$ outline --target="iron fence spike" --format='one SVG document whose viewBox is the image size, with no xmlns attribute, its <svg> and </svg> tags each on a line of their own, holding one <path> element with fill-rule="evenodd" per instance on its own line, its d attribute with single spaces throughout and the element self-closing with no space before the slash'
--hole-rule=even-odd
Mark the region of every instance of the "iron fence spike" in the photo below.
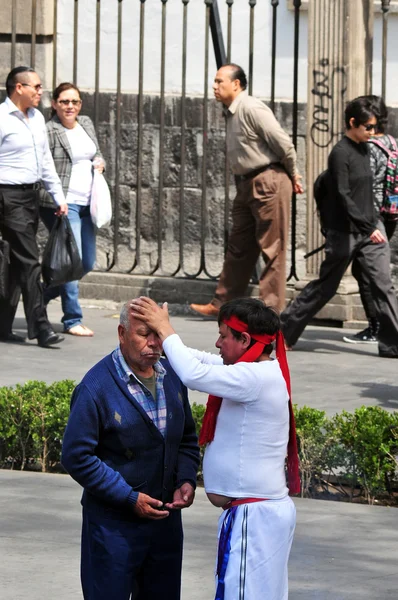
<svg viewBox="0 0 398 600">
<path fill-rule="evenodd" d="M 381 0 L 381 8 L 383 13 L 385 13 L 389 11 L 390 7 L 390 0 Z"/>
</svg>

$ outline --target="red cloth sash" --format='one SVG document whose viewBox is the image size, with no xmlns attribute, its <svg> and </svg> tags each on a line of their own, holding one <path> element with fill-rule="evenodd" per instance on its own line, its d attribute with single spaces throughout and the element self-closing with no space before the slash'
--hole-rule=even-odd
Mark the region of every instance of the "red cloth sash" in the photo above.
<svg viewBox="0 0 398 600">
<path fill-rule="evenodd" d="M 269 499 L 265 498 L 238 498 L 240 499 L 231 500 L 228 502 L 223 506 L 222 505 L 223 510 L 228 510 L 228 509 L 238 505 L 254 503 L 259 502 L 266 501 Z"/>
<path fill-rule="evenodd" d="M 265 346 L 276 340 L 276 355 L 286 384 L 289 397 L 289 415 L 290 419 L 287 464 L 288 474 L 288 484 L 290 494 L 296 494 L 300 492 L 300 486 L 299 467 L 297 443 L 295 422 L 291 397 L 291 388 L 290 375 L 286 355 L 284 338 L 281 330 L 278 331 L 276 335 L 271 336 L 266 334 L 251 334 L 248 330 L 247 324 L 239 320 L 235 315 L 223 321 L 228 327 L 239 332 L 247 332 L 256 343 L 251 346 L 236 362 L 255 362 L 262 354 Z M 209 394 L 202 426 L 199 436 L 199 444 L 204 445 L 210 442 L 214 439 L 217 418 L 223 399 Z"/>
</svg>

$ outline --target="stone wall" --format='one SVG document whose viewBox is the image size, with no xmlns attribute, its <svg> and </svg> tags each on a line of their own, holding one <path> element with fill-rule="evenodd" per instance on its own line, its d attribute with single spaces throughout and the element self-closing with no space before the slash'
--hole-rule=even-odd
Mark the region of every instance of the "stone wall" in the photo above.
<svg viewBox="0 0 398 600">
<path fill-rule="evenodd" d="M 129 271 L 134 264 L 136 243 L 137 128 L 138 95 L 122 94 L 122 117 L 120 141 L 119 198 L 118 260 L 114 271 Z M 203 98 L 189 97 L 186 104 L 186 159 L 184 205 L 184 259 L 186 271 L 192 274 L 200 269 L 201 253 L 203 137 L 202 123 Z M 208 108 L 207 190 L 205 240 L 205 255 L 207 270 L 213 275 L 218 274 L 223 261 L 225 178 L 225 139 L 224 118 L 220 106 L 211 99 Z M 159 139 L 160 101 L 159 96 L 146 95 L 144 99 L 143 120 L 141 255 L 139 272 L 149 273 L 157 264 L 159 160 Z M 172 273 L 178 266 L 180 216 L 181 98 L 167 95 L 165 102 L 163 228 L 163 274 Z M 116 133 L 115 115 L 116 95 L 111 93 L 100 93 L 98 137 L 107 162 L 106 178 L 112 187 L 115 181 Z M 306 195 L 297 197 L 297 232 L 296 249 L 297 273 L 300 278 L 305 277 L 306 267 L 303 257 L 306 251 Z M 98 267 L 104 270 L 114 259 L 114 229 L 110 227 L 99 232 L 98 249 Z M 306 128 L 306 105 L 299 105 L 298 128 L 298 154 L 299 168 L 305 180 L 306 164 L 305 132 Z M 290 133 L 292 128 L 291 103 L 278 102 L 275 111 L 280 124 Z M 398 279 L 398 235 L 392 240 L 393 270 L 394 278 Z M 94 116 L 93 94 L 84 93 L 83 113 Z M 398 109 L 390 109 L 390 130 L 398 137 Z M 230 177 L 230 199 L 234 197 L 234 182 Z"/>
<path fill-rule="evenodd" d="M 36 0 L 35 39 L 35 49 L 33 57 L 32 50 L 32 12 L 33 2 L 29 0 L 12 0 L 0 2 L 0 81 L 2 86 L 12 65 L 12 27 L 13 5 L 15 9 L 15 32 L 16 36 L 15 55 L 15 66 L 22 65 L 29 65 L 35 68 L 41 76 L 43 84 L 47 87 L 52 87 L 53 49 L 54 19 L 54 0 Z"/>
<path fill-rule="evenodd" d="M 202 211 L 203 119 L 203 99 L 199 97 L 188 97 L 186 103 L 186 159 L 184 205 L 184 265 L 186 274 L 197 274 L 201 265 L 201 229 L 203 211 L 206 218 L 204 256 L 208 274 L 217 276 L 222 266 L 224 246 L 225 156 L 225 138 L 224 119 L 221 107 L 211 99 L 208 108 L 208 130 L 207 191 L 206 209 Z M 119 190 L 119 225 L 117 235 L 117 262 L 112 272 L 128 272 L 134 267 L 136 252 L 136 217 L 138 98 L 136 94 L 123 94 L 120 137 Z M 144 99 L 143 122 L 141 249 L 141 261 L 132 272 L 148 274 L 155 268 L 158 257 L 158 215 L 160 98 L 156 95 L 145 95 Z M 180 219 L 181 99 L 176 96 L 166 96 L 164 144 L 164 185 L 162 246 L 163 252 L 163 274 L 172 274 L 178 267 Z M 102 92 L 100 96 L 98 138 L 107 163 L 106 177 L 114 196 L 116 143 L 116 94 Z M 306 195 L 297 197 L 297 233 L 296 248 L 297 274 L 301 280 L 306 277 L 306 266 L 303 257 L 306 251 Z M 115 231 L 113 226 L 99 230 L 98 238 L 98 269 L 105 270 L 113 263 L 115 255 Z M 299 167 L 305 182 L 306 162 L 305 132 L 306 128 L 306 105 L 300 103 L 298 121 L 298 153 Z M 290 133 L 292 128 L 291 102 L 278 102 L 275 111 L 280 124 Z M 83 101 L 82 113 L 94 118 L 94 97 L 92 93 L 82 91 Z M 392 239 L 392 271 L 396 283 L 398 280 L 398 235 Z M 398 109 L 390 108 L 390 132 L 398 138 Z M 229 187 L 231 203 L 234 195 L 234 184 L 231 176 Z M 42 104 L 49 106 L 49 98 L 46 94 Z M 49 108 L 44 108 L 44 114 L 49 118 Z M 41 227 L 41 242 L 46 238 Z"/>
</svg>

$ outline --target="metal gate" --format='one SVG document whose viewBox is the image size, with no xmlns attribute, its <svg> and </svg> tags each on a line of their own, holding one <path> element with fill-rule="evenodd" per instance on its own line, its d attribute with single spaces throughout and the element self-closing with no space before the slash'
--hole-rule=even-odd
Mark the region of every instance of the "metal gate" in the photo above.
<svg viewBox="0 0 398 600">
<path fill-rule="evenodd" d="M 198 7 L 199 0 L 68 0 L 72 23 L 70 61 L 72 81 L 85 90 L 90 86 L 80 77 L 79 69 L 82 59 L 81 51 L 87 17 L 95 15 L 94 85 L 92 94 L 92 115 L 97 131 L 103 126 L 100 112 L 103 74 L 101 64 L 105 7 L 115 13 L 117 24 L 115 62 L 116 80 L 112 118 L 114 143 L 108 157 L 112 166 L 108 176 L 113 189 L 114 221 L 106 239 L 98 241 L 107 245 L 107 259 L 101 266 L 107 270 L 156 275 L 217 278 L 228 237 L 230 205 L 233 189 L 227 158 L 223 159 L 223 196 L 210 199 L 209 167 L 213 163 L 212 136 L 217 127 L 219 132 L 224 126 L 220 117 L 215 118 L 214 102 L 209 96 L 209 62 L 214 56 L 217 67 L 231 60 L 241 63 L 233 33 L 234 17 L 247 13 L 246 29 L 240 32 L 239 41 L 246 40 L 248 61 L 243 66 L 248 73 L 249 93 L 253 91 L 256 75 L 255 65 L 261 61 L 264 70 L 270 72 L 269 87 L 263 92 L 273 110 L 277 109 L 278 85 L 278 66 L 277 45 L 281 43 L 279 21 L 281 12 L 288 4 L 293 23 L 289 38 L 293 41 L 291 91 L 291 136 L 296 147 L 298 142 L 300 25 L 303 5 L 302 0 L 202 0 L 201 5 L 204 19 L 202 68 L 204 82 L 201 101 L 200 132 L 202 143 L 200 166 L 196 190 L 200 195 L 200 212 L 193 244 L 188 239 L 191 204 L 186 193 L 192 185 L 187 176 L 188 151 L 187 144 L 187 115 L 190 96 L 187 87 L 188 38 L 193 33 L 189 26 L 190 12 Z M 167 72 L 170 40 L 166 36 L 169 11 L 176 15 L 178 5 L 182 27 L 180 40 L 181 84 L 178 100 L 179 141 L 178 185 L 172 195 L 178 195 L 178 217 L 172 224 L 175 236 L 170 241 L 166 234 L 171 222 L 164 219 L 167 215 L 166 180 L 168 175 L 165 157 L 168 141 Z M 144 86 L 146 73 L 145 58 L 148 52 L 148 32 L 144 22 L 155 12 L 160 14 L 157 35 L 160 46 L 160 61 L 157 122 L 157 175 L 154 195 L 151 201 L 152 239 L 146 242 L 145 254 L 151 253 L 151 261 L 143 260 L 144 220 L 149 220 L 143 160 L 147 133 L 145 126 L 145 100 L 149 93 Z M 134 193 L 132 228 L 129 237 L 124 230 L 125 220 L 121 188 L 125 186 L 123 165 L 126 161 L 121 144 L 127 117 L 124 113 L 127 93 L 123 88 L 122 77 L 127 60 L 138 62 L 137 77 L 134 84 L 137 107 L 137 121 L 134 125 L 135 154 L 134 177 L 128 184 Z M 41 34 L 37 34 L 37 16 L 44 3 L 53 8 L 52 65 L 52 83 L 54 88 L 59 82 L 59 56 L 63 41 L 59 34 L 61 29 L 60 10 L 65 8 L 66 0 L 55 0 L 51 3 L 40 0 L 31 0 L 31 36 L 23 36 L 30 44 L 30 62 L 34 68 L 37 61 L 37 45 Z M 137 13 L 138 53 L 130 58 L 122 54 L 127 34 L 124 27 L 126 13 L 133 4 L 140 7 Z M 11 68 L 16 64 L 18 43 L 24 40 L 18 32 L 18 0 L 11 0 Z M 289 279 L 297 279 L 296 250 L 297 222 L 296 198 L 292 196 L 291 255 Z M 386 94 L 387 21 L 391 0 L 381 0 L 383 15 L 383 52 L 382 95 Z M 265 34 L 271 49 L 268 65 L 256 50 L 256 41 Z M 265 13 L 270 26 L 265 33 L 258 24 L 263 22 Z M 213 223 L 214 203 L 222 218 Z M 176 258 L 174 264 L 164 257 L 171 252 Z M 187 244 L 196 257 L 187 259 Z M 127 246 L 131 260 L 125 258 Z M 149 41 L 155 39 L 152 31 Z"/>
</svg>

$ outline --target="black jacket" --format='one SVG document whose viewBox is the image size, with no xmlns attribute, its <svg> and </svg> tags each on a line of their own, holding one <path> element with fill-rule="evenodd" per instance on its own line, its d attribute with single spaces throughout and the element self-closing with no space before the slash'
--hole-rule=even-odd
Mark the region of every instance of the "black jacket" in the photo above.
<svg viewBox="0 0 398 600">
<path fill-rule="evenodd" d="M 360 233 L 366 236 L 370 235 L 376 228 L 377 218 L 373 200 L 372 179 L 368 148 L 366 143 L 356 143 L 345 135 L 334 147 L 329 156 L 327 182 L 328 194 L 327 229 L 333 229 L 339 231 Z"/>
</svg>

